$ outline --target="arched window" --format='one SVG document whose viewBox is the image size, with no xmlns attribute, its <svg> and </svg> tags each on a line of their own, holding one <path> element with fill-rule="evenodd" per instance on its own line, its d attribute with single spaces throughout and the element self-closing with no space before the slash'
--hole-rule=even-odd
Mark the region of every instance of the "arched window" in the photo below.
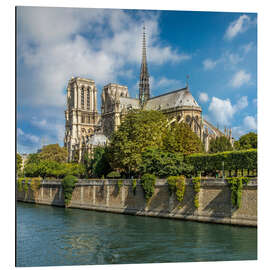
<svg viewBox="0 0 270 270">
<path fill-rule="evenodd" d="M 87 91 L 87 109 L 90 110 L 90 89 L 88 86 Z"/>
<path fill-rule="evenodd" d="M 190 123 L 191 119 L 191 118 L 188 114 L 186 117 L 186 122 L 189 123 Z"/>
<path fill-rule="evenodd" d="M 82 87 L 81 90 L 81 108 L 84 108 L 84 87 Z"/>
</svg>

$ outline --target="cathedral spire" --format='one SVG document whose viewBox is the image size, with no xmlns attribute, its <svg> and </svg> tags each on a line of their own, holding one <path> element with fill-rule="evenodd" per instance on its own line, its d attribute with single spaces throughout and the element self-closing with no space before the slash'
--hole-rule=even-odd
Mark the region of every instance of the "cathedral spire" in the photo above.
<svg viewBox="0 0 270 270">
<path fill-rule="evenodd" d="M 145 101 L 147 101 L 150 97 L 149 77 L 149 75 L 147 66 L 146 47 L 145 28 L 145 26 L 143 26 L 143 27 L 143 37 L 142 58 L 140 74 L 139 92 L 139 96 L 140 104 L 143 105 Z"/>
</svg>

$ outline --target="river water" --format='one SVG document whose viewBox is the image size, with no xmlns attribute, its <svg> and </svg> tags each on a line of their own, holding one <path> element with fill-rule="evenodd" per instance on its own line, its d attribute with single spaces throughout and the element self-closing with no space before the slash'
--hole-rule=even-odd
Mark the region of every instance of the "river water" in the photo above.
<svg viewBox="0 0 270 270">
<path fill-rule="evenodd" d="M 252 260 L 257 259 L 257 229 L 253 228 L 232 226 L 228 225 L 212 224 L 178 220 L 144 217 L 74 209 L 68 209 L 57 207 L 32 204 L 17 202 L 17 231 L 16 266 L 44 266 L 77 265 L 137 263 L 186 262 L 207 261 Z"/>
</svg>

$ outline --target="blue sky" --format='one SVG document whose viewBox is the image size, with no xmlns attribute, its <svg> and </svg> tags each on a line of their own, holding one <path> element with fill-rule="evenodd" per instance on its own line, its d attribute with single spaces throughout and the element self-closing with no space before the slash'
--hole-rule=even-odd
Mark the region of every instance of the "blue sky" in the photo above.
<svg viewBox="0 0 270 270">
<path fill-rule="evenodd" d="M 64 112 L 66 104 L 65 90 L 69 79 L 73 76 L 85 77 L 95 80 L 98 90 L 98 109 L 100 109 L 100 94 L 104 85 L 113 82 L 128 86 L 130 95 L 134 97 L 138 94 L 138 82 L 140 69 L 142 25 L 146 25 L 148 66 L 151 79 L 151 95 L 153 96 L 184 87 L 186 82 L 186 76 L 190 75 L 189 84 L 191 93 L 203 109 L 203 116 L 223 130 L 224 126 L 232 128 L 235 139 L 248 132 L 257 130 L 257 14 L 251 13 L 197 12 L 94 9 L 19 7 L 17 13 L 17 121 L 18 151 L 22 153 L 33 153 L 44 144 L 55 143 L 63 145 L 64 131 Z"/>
</svg>

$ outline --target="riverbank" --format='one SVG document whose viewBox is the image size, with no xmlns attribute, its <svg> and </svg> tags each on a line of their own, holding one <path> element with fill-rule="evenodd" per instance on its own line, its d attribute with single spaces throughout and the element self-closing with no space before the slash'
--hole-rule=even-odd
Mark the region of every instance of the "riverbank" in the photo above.
<svg viewBox="0 0 270 270">
<path fill-rule="evenodd" d="M 257 226 L 257 179 L 250 180 L 248 184 L 243 186 L 242 199 L 242 203 L 240 208 L 236 209 L 232 206 L 231 199 L 231 191 L 226 181 L 219 179 L 212 179 L 202 180 L 200 190 L 198 195 L 199 203 L 198 209 L 194 205 L 194 198 L 195 194 L 192 183 L 190 179 L 186 179 L 186 189 L 183 201 L 179 203 L 174 194 L 170 195 L 167 182 L 161 179 L 156 182 L 154 195 L 147 204 L 144 198 L 144 193 L 139 181 L 137 181 L 136 192 L 135 194 L 132 187 L 132 180 L 123 180 L 123 185 L 119 188 L 117 180 L 81 180 L 77 183 L 73 192 L 71 202 L 69 207 L 108 212 L 146 216 L 181 219 L 197 221 L 246 226 Z M 62 186 L 60 181 L 44 180 L 37 191 L 31 190 L 30 185 L 27 190 L 17 191 L 17 201 L 60 206 L 64 206 L 64 198 Z"/>
</svg>

